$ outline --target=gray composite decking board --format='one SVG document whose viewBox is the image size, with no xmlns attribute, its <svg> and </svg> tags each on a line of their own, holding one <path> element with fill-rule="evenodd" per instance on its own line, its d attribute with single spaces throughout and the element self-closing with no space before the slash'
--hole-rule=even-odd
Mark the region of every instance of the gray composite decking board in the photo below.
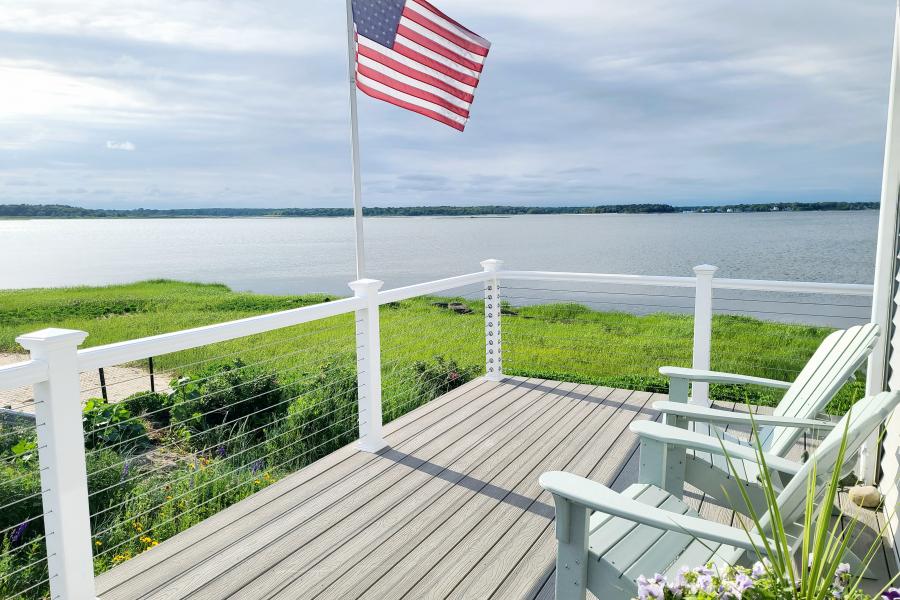
<svg viewBox="0 0 900 600">
<path fill-rule="evenodd" d="M 528 581 L 530 574 L 544 572 L 553 565 L 555 547 L 553 537 L 547 538 L 547 534 L 553 532 L 552 519 L 540 521 L 534 513 L 522 511 L 499 540 L 494 543 L 491 549 L 478 560 L 472 570 L 457 586 L 452 597 L 468 598 L 473 597 L 521 598 L 534 585 Z M 631 447 L 637 447 L 636 439 L 625 426 L 614 440 L 612 438 L 619 426 L 611 424 L 595 434 L 589 443 L 562 469 L 605 483 L 618 478 L 623 468 L 627 465 Z M 645 392 L 635 392 L 626 400 L 630 406 L 641 406 L 641 410 L 632 413 L 630 421 L 657 417 L 651 403 L 664 398 Z M 496 564 L 513 566 L 499 583 L 491 566 Z M 535 502 L 553 505 L 551 493 L 538 489 Z M 519 535 L 525 531 L 529 535 Z"/>
<path fill-rule="evenodd" d="M 555 546 L 552 499 L 535 484 L 540 471 L 566 469 L 615 486 L 626 486 L 636 480 L 636 437 L 627 429 L 632 419 L 652 417 L 650 404 L 661 397 L 640 392 L 510 377 L 500 383 L 477 379 L 385 425 L 389 448 L 378 454 L 363 453 L 350 444 L 97 578 L 100 600 L 135 600 L 139 598 L 272 598 L 356 598 L 368 592 L 379 598 L 421 598 L 446 598 L 553 599 Z M 700 510 L 718 519 L 729 512 L 701 497 Z M 886 563 L 889 550 L 883 549 L 878 558 Z"/>
<path fill-rule="evenodd" d="M 502 455 L 503 450 L 528 444 L 530 438 L 535 439 L 543 427 L 541 419 L 558 420 L 554 411 L 544 410 L 543 399 L 556 393 L 567 394 L 574 390 L 576 384 L 562 384 L 554 390 L 545 391 L 528 407 L 517 414 L 515 419 L 508 420 L 495 429 L 489 440 L 480 442 L 445 468 L 443 461 L 437 461 L 441 466 L 431 465 L 426 469 L 410 475 L 421 482 L 414 494 L 384 505 L 379 511 L 367 506 L 365 511 L 372 514 L 364 525 L 345 527 L 335 536 L 318 540 L 321 553 L 298 552 L 288 557 L 285 565 L 288 577 L 256 581 L 241 590 L 241 597 L 250 599 L 270 596 L 282 598 L 311 597 L 322 590 L 315 583 L 333 569 L 340 568 L 343 562 L 357 554 L 369 557 L 371 551 L 378 547 L 366 542 L 410 521 L 419 506 L 430 498 L 446 497 L 451 491 L 468 488 L 457 482 L 468 476 L 467 483 L 481 480 L 477 471 L 481 458 L 487 455 Z M 525 419 L 533 422 L 523 428 Z M 516 431 L 523 431 L 526 435 L 517 436 Z M 348 554 L 347 550 L 356 551 Z"/>
<path fill-rule="evenodd" d="M 516 535 L 505 549 L 514 555 L 524 551 L 523 544 L 527 547 L 553 517 L 553 502 L 548 494 L 543 494 L 537 480 L 542 473 L 551 470 L 562 469 L 585 473 L 588 467 L 577 464 L 578 455 L 598 456 L 611 455 L 609 447 L 591 446 L 590 442 L 601 443 L 596 434 L 598 429 L 612 435 L 619 429 L 617 421 L 630 421 L 638 412 L 630 409 L 645 405 L 646 401 L 628 402 L 633 397 L 651 395 L 634 391 L 616 411 L 605 405 L 601 413 L 591 413 L 592 422 L 577 423 L 575 432 L 564 439 L 526 473 L 524 477 L 512 490 L 519 495 L 534 499 L 532 504 L 540 510 L 480 498 L 476 501 L 477 513 L 481 513 L 481 521 L 473 525 L 470 517 L 464 525 L 470 529 L 463 537 L 456 532 L 465 529 L 454 530 L 455 544 L 448 543 L 441 549 L 436 566 L 409 591 L 409 597 L 416 598 L 432 592 L 439 597 L 457 597 L 480 598 L 491 592 L 476 584 L 484 571 L 476 570 L 479 566 L 490 568 L 492 574 L 496 575 L 495 565 L 502 565 L 507 569 L 519 561 L 515 556 L 490 557 L 490 551 L 514 529 Z M 518 524 L 521 519 L 527 521 L 526 525 Z"/>
<path fill-rule="evenodd" d="M 97 590 L 105 595 L 103 600 L 119 598 L 117 586 L 130 583 L 135 584 L 134 576 L 139 575 L 144 579 L 148 577 L 151 568 L 159 568 L 167 560 L 173 557 L 182 562 L 187 558 L 182 553 L 210 537 L 210 533 L 232 524 L 242 518 L 249 516 L 256 518 L 255 512 L 302 486 L 315 490 L 322 489 L 332 482 L 326 479 L 337 476 L 351 468 L 362 468 L 374 459 L 373 455 L 359 452 L 352 443 L 328 455 L 297 472 L 267 487 L 241 502 L 207 519 L 199 526 L 192 527 L 168 540 L 163 544 L 97 577 Z M 468 383 L 433 401 L 431 415 L 435 416 L 458 409 L 453 401 L 475 393 L 481 396 L 492 387 L 481 378 Z M 423 432 L 421 423 L 413 430 L 414 425 L 428 414 L 413 411 L 385 425 L 385 431 L 396 435 L 406 430 L 410 438 Z M 126 591 L 121 597 L 126 598 L 134 597 Z M 168 574 L 174 571 L 164 569 Z"/>
<path fill-rule="evenodd" d="M 539 440 L 549 429 L 536 416 L 527 429 L 509 431 L 507 435 L 514 440 L 516 445 L 495 446 L 478 459 L 476 466 L 468 473 L 464 485 L 440 485 L 432 495 L 423 495 L 417 499 L 409 517 L 387 527 L 379 527 L 363 531 L 353 538 L 349 547 L 343 547 L 328 559 L 340 564 L 316 582 L 309 581 L 310 595 L 319 594 L 323 597 L 353 597 L 365 591 L 383 575 L 401 561 L 406 562 L 406 555 L 428 537 L 441 521 L 437 520 L 458 508 L 473 494 L 484 494 L 498 497 L 506 491 L 497 477 L 510 467 L 513 454 L 532 451 L 528 448 Z M 598 394 L 593 386 L 576 386 L 569 395 L 575 399 Z M 557 422 L 570 411 L 545 411 Z M 348 556 L 348 551 L 357 549 L 365 556 L 365 565 L 359 556 Z M 517 496 L 511 500 L 522 503 L 526 498 Z M 607 388 L 602 395 L 607 396 L 612 390 Z M 525 440 L 532 431 L 533 440 Z M 551 397 L 546 400 L 559 404 Z M 295 585 L 304 586 L 299 580 Z M 352 572 L 352 576 L 344 575 Z"/>
<path fill-rule="evenodd" d="M 220 536 L 215 533 L 228 527 L 229 533 L 241 531 L 234 528 L 234 524 L 244 525 L 250 519 L 254 528 L 263 523 L 275 504 L 286 499 L 293 505 L 309 495 L 319 493 L 345 478 L 365 470 L 377 457 L 372 454 L 360 452 L 351 444 L 265 489 L 151 550 L 98 577 L 98 589 L 103 595 L 103 600 L 127 599 L 145 596 L 150 589 L 150 581 L 156 576 L 162 577 L 159 583 L 164 583 L 181 574 L 182 570 L 195 567 L 216 553 L 203 544 L 215 543 L 228 544 L 240 540 L 232 536 Z M 491 408 L 491 400 L 500 392 L 495 384 L 480 381 L 472 385 L 464 386 L 434 401 L 427 411 L 414 411 L 386 425 L 387 434 L 400 439 L 394 440 L 396 447 L 404 447 L 419 440 L 429 441 L 439 430 L 449 425 L 464 422 L 467 415 Z M 512 388 L 528 385 L 523 379 L 511 379 L 507 385 Z M 172 556 L 177 560 L 177 564 L 167 564 Z M 315 473 L 312 479 L 306 473 Z"/>
<path fill-rule="evenodd" d="M 262 527 L 252 529 L 243 536 L 236 536 L 240 541 L 201 565 L 187 576 L 181 577 L 150 598 L 220 598 L 237 593 L 246 583 L 262 576 L 271 579 L 284 570 L 278 560 L 298 547 L 302 550 L 319 540 L 319 533 L 346 520 L 364 520 L 370 507 L 379 502 L 392 502 L 395 494 L 404 493 L 410 487 L 406 475 L 414 472 L 404 462 L 408 456 L 402 453 L 395 456 L 389 448 L 364 470 L 302 504 L 292 507 Z M 466 451 L 466 444 L 459 441 L 470 436 L 473 430 L 465 406 L 432 425 L 432 433 L 415 452 L 420 453 L 422 462 L 446 451 L 459 453 Z M 490 428 L 495 420 L 502 419 L 506 410 L 516 410 L 518 400 L 543 390 L 543 380 L 529 381 L 519 385 L 496 386 L 478 400 L 490 399 L 488 405 L 475 411 L 479 422 Z M 246 591 L 240 591 L 238 597 L 247 597 Z"/>
<path fill-rule="evenodd" d="M 495 452 L 495 467 L 476 474 L 479 480 L 490 486 L 492 494 L 484 494 L 481 489 L 452 488 L 407 525 L 400 535 L 374 551 L 376 566 L 361 565 L 359 578 L 340 580 L 328 591 L 331 597 L 356 597 L 366 594 L 377 597 L 387 594 L 397 598 L 425 572 L 425 559 L 434 553 L 446 540 L 440 530 L 451 519 L 457 519 L 464 527 L 467 521 L 477 519 L 478 514 L 473 507 L 486 500 L 508 498 L 511 502 L 524 503 L 531 499 L 520 494 L 509 496 L 512 487 L 549 447 L 556 444 L 583 419 L 596 412 L 598 405 L 583 399 L 593 390 L 582 387 L 569 397 L 549 396 L 545 399 L 548 413 L 552 413 L 555 423 L 552 428 L 537 426 L 533 433 L 533 439 L 527 441 L 520 449 L 502 448 Z M 406 547 L 393 552 L 395 546 L 404 543 Z M 414 571 L 401 567 L 416 564 Z"/>
</svg>

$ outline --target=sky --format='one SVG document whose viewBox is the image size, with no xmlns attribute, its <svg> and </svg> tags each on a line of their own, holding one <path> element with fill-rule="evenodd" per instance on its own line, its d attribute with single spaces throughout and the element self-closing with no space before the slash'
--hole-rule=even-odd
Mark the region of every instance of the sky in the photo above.
<svg viewBox="0 0 900 600">
<path fill-rule="evenodd" d="M 546 206 L 662 202 L 680 205 L 783 201 L 877 201 L 880 187 L 895 6 L 891 0 L 757 0 L 749 3 L 706 0 L 432 0 L 440 9 L 493 42 L 465 133 L 360 95 L 363 202 L 368 206 L 509 204 Z M 335 0 L 115 0 L 0 0 L 0 203 L 58 203 L 100 208 L 247 207 L 351 207 L 345 3 Z"/>
</svg>

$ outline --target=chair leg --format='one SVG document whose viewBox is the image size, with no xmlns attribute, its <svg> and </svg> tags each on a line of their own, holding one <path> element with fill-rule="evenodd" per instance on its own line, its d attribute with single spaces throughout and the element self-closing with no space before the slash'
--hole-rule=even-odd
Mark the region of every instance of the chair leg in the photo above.
<svg viewBox="0 0 900 600">
<path fill-rule="evenodd" d="M 587 576 L 589 512 L 586 507 L 577 505 L 561 497 L 554 496 L 556 508 L 556 530 L 558 545 L 555 588 L 556 592 L 556 600 L 585 600 L 587 589 Z"/>
</svg>

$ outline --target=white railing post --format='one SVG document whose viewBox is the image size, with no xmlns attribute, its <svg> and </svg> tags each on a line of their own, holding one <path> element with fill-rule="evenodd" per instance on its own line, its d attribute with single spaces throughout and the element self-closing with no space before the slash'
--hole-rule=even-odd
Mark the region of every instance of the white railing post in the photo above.
<svg viewBox="0 0 900 600">
<path fill-rule="evenodd" d="M 349 284 L 356 297 L 365 299 L 366 306 L 356 312 L 356 344 L 358 379 L 359 427 L 359 449 L 369 452 L 377 452 L 387 446 L 383 438 L 380 333 L 378 291 L 384 285 L 382 281 L 371 279 L 360 279 Z"/>
<path fill-rule="evenodd" d="M 65 600 L 93 599 L 95 595 L 90 516 L 81 404 L 77 349 L 87 336 L 86 332 L 51 328 L 20 336 L 16 341 L 31 353 L 32 359 L 47 363 L 48 379 L 34 385 L 35 412 L 48 562 L 50 597 Z"/>
<path fill-rule="evenodd" d="M 710 366 L 712 327 L 712 282 L 714 275 L 718 268 L 711 265 L 700 265 L 693 268 L 696 277 L 692 364 L 693 369 L 709 370 Z M 690 403 L 703 406 L 710 406 L 708 393 L 709 384 L 704 382 L 695 382 L 692 386 Z"/>
<path fill-rule="evenodd" d="M 502 367 L 501 307 L 500 289 L 498 277 L 494 276 L 485 282 L 484 300 L 485 330 L 485 355 L 486 379 L 490 381 L 499 381 L 503 380 Z M 489 259 L 480 263 L 485 272 L 496 273 L 502 268 L 503 260 Z"/>
</svg>

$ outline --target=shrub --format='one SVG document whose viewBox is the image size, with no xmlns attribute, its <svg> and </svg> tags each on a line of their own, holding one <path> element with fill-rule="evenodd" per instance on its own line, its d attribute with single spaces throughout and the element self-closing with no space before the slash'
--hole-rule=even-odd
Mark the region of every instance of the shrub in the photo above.
<svg viewBox="0 0 900 600">
<path fill-rule="evenodd" d="M 92 398 L 87 401 L 83 411 L 83 426 L 85 434 L 85 446 L 90 449 L 114 444 L 118 447 L 146 442 L 146 426 L 138 419 L 132 417 L 132 413 L 122 403 L 112 403 L 99 398 Z"/>
<path fill-rule="evenodd" d="M 217 428 L 222 425 L 241 421 L 248 431 L 258 430 L 257 439 L 262 437 L 261 427 L 287 410 L 283 401 L 287 393 L 277 376 L 277 372 L 247 368 L 240 360 L 229 363 L 213 366 L 206 370 L 172 382 L 173 392 L 167 400 L 175 428 L 189 433 L 194 444 L 208 444 L 210 436 L 194 439 L 196 434 Z"/>
<path fill-rule="evenodd" d="M 462 367 L 454 360 L 448 360 L 441 356 L 436 356 L 432 362 L 424 361 L 416 361 L 413 366 L 415 377 L 415 386 L 418 398 L 422 400 L 421 404 L 446 393 L 466 383 L 474 378 L 481 369 L 477 367 Z"/>
<path fill-rule="evenodd" d="M 130 395 L 121 402 L 134 416 L 145 416 L 152 423 L 157 426 L 165 426 L 169 424 L 170 418 L 170 414 L 167 409 L 169 405 L 169 395 L 156 392 L 140 392 Z"/>
<path fill-rule="evenodd" d="M 358 403 L 356 374 L 354 369 L 332 363 L 321 365 L 316 376 L 306 383 L 296 399 L 291 402 L 286 419 L 267 432 L 267 453 L 272 467 L 292 470 L 301 467 L 355 439 L 358 429 Z"/>
</svg>

